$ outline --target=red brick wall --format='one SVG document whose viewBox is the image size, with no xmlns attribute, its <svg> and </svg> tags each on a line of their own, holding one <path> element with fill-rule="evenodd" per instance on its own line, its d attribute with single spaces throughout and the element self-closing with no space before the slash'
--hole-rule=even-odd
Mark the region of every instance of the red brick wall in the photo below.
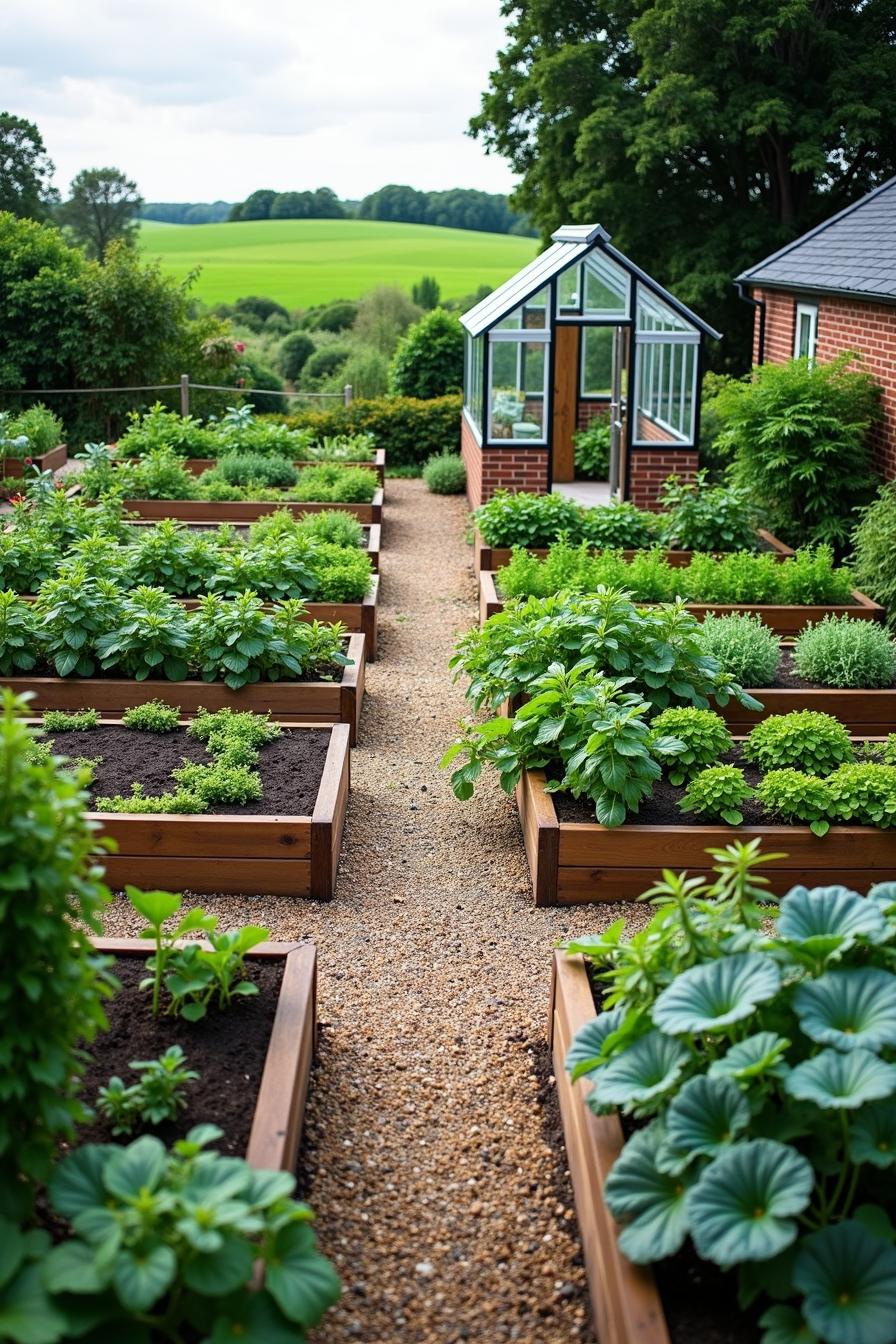
<svg viewBox="0 0 896 1344">
<path fill-rule="evenodd" d="M 461 429 L 461 453 L 467 469 L 467 496 L 472 509 L 489 500 L 498 488 L 539 493 L 546 493 L 548 486 L 548 453 L 545 447 L 524 447 L 481 448 L 464 416 Z"/>
<path fill-rule="evenodd" d="M 664 482 L 672 473 L 686 480 L 693 479 L 698 468 L 698 454 L 696 449 L 683 449 L 663 452 L 657 449 L 633 448 L 630 453 L 630 499 L 639 508 L 656 510 L 658 506 L 657 499 Z"/>
<path fill-rule="evenodd" d="M 609 402 L 605 401 L 601 402 L 593 401 L 589 402 L 579 400 L 577 410 L 577 429 L 582 430 L 587 429 L 593 419 L 609 417 Z"/>
<path fill-rule="evenodd" d="M 861 356 L 863 365 L 883 388 L 883 420 L 872 429 L 871 442 L 875 467 L 888 479 L 896 478 L 896 306 L 867 302 L 854 298 L 820 296 L 818 300 L 818 333 L 816 353 L 819 360 L 826 361 L 847 350 L 856 350 Z M 801 301 L 815 301 L 791 292 L 756 289 L 752 295 L 766 303 L 765 358 L 766 362 L 787 362 L 793 355 L 796 304 Z M 759 311 L 754 319 L 754 361 L 758 360 Z"/>
</svg>

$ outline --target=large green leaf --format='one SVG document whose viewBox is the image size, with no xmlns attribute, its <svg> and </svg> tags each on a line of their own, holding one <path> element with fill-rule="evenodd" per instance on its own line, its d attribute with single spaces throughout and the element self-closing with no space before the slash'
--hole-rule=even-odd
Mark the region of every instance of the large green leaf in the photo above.
<svg viewBox="0 0 896 1344">
<path fill-rule="evenodd" d="M 107 1161 L 118 1149 L 112 1145 L 89 1144 L 76 1149 L 66 1156 L 53 1172 L 49 1185 L 50 1200 L 57 1212 L 70 1219 L 89 1208 L 103 1208 L 107 1197 L 102 1175 Z"/>
<path fill-rule="evenodd" d="M 673 1035 L 710 1032 L 723 1029 L 732 1023 L 750 1016 L 759 1004 L 775 996 L 780 986 L 780 971 L 772 957 L 755 953 L 740 953 L 697 965 L 681 973 L 658 997 L 653 1008 L 653 1020 L 661 1030 Z"/>
<path fill-rule="evenodd" d="M 891 1344 L 896 1338 L 896 1248 L 874 1236 L 858 1223 L 847 1221 L 827 1227 L 804 1240 L 794 1266 L 794 1285 L 805 1294 L 803 1312 L 810 1325 L 827 1344 Z"/>
<path fill-rule="evenodd" d="M 588 1021 L 576 1033 L 567 1052 L 565 1066 L 573 1082 L 591 1073 L 601 1065 L 602 1061 L 600 1057 L 606 1039 L 620 1027 L 625 1015 L 625 1010 L 618 1008 L 608 1012 L 602 1013 Z"/>
<path fill-rule="evenodd" d="M 815 1179 L 810 1162 L 793 1148 L 773 1140 L 759 1139 L 738 1144 L 726 1150 L 705 1168 L 686 1199 L 693 1240 L 699 1255 L 723 1266 L 745 1260 L 766 1260 L 778 1254 L 793 1242 L 799 1232 L 795 1217 L 809 1205 Z"/>
<path fill-rule="evenodd" d="M 760 1319 L 759 1323 L 764 1329 L 760 1344 L 818 1344 L 818 1337 L 796 1309 L 788 1305 L 778 1304 L 766 1311 Z"/>
<path fill-rule="evenodd" d="M 794 887 L 781 901 L 777 929 L 781 938 L 804 944 L 810 954 L 825 957 L 835 950 L 851 946 L 859 936 L 876 939 L 884 930 L 884 919 L 880 909 L 855 892 L 839 885 L 808 889 L 803 886 Z"/>
<path fill-rule="evenodd" d="M 189 1287 L 200 1294 L 214 1297 L 225 1296 L 246 1284 L 252 1274 L 253 1254 L 249 1242 L 238 1236 L 224 1236 L 221 1248 L 211 1253 L 197 1255 L 188 1261 L 183 1272 L 184 1280 Z"/>
<path fill-rule="evenodd" d="M 14 1344 L 53 1344 L 64 1337 L 65 1321 L 49 1298 L 42 1284 L 38 1264 L 26 1264 L 0 1291 L 0 1340 L 10 1341 Z"/>
<path fill-rule="evenodd" d="M 307 1222 L 293 1222 L 280 1229 L 276 1235 L 272 1255 L 267 1258 L 265 1286 L 287 1319 L 306 1327 L 313 1326 L 341 1296 L 341 1282 L 333 1264 L 317 1251 L 315 1234 Z"/>
<path fill-rule="evenodd" d="M 287 1321 L 267 1291 L 236 1294 L 230 1301 L 216 1305 L 217 1313 L 214 1326 L 208 1340 L 210 1344 L 300 1344 L 305 1338 L 304 1332 L 298 1332 L 295 1325 Z"/>
<path fill-rule="evenodd" d="M 0 1217 L 0 1286 L 8 1282 L 21 1264 L 25 1256 L 26 1244 L 24 1237 L 17 1226 L 5 1217 Z"/>
<path fill-rule="evenodd" d="M 137 912 L 153 925 L 159 925 L 179 911 L 183 898 L 178 894 L 158 890 L 145 891 L 129 885 L 125 890 L 129 900 Z"/>
<path fill-rule="evenodd" d="M 121 1251 L 116 1258 L 113 1268 L 113 1283 L 120 1301 L 131 1313 L 143 1313 L 152 1308 L 167 1291 L 174 1280 L 177 1270 L 177 1259 L 173 1248 L 161 1242 L 155 1242 L 138 1248 Z"/>
<path fill-rule="evenodd" d="M 674 1087 L 690 1057 L 686 1048 L 679 1042 L 654 1029 L 612 1058 L 600 1072 L 599 1083 L 595 1090 L 595 1100 L 603 1106 L 614 1105 L 629 1109 L 643 1105 L 659 1097 Z"/>
<path fill-rule="evenodd" d="M 730 1047 L 724 1055 L 711 1063 L 708 1072 L 710 1077 L 728 1077 L 738 1083 L 748 1083 L 765 1077 L 782 1078 L 788 1069 L 784 1056 L 791 1043 L 788 1039 L 770 1031 L 763 1031 L 752 1035 Z"/>
<path fill-rule="evenodd" d="M 635 1132 L 625 1146 L 606 1179 L 603 1191 L 604 1200 L 614 1218 L 624 1226 L 619 1239 L 620 1249 L 635 1263 L 647 1263 L 673 1254 L 681 1248 L 689 1228 L 685 1204 L 685 1198 L 692 1176 L 674 1175 L 658 1170 L 656 1158 L 664 1142 L 664 1131 L 658 1121 L 646 1128 Z"/>
<path fill-rule="evenodd" d="M 862 1108 L 852 1120 L 849 1127 L 849 1156 L 851 1161 L 858 1164 L 869 1163 L 880 1168 L 891 1167 L 896 1161 L 896 1104 L 892 1100 L 869 1104 Z"/>
<path fill-rule="evenodd" d="M 883 914 L 896 906 L 896 881 L 887 881 L 874 884 L 868 891 L 867 899 L 879 907 Z"/>
<path fill-rule="evenodd" d="M 95 1250 L 81 1242 L 72 1238 L 52 1248 L 42 1264 L 42 1279 L 45 1287 L 54 1294 L 69 1292 L 79 1294 L 91 1294 L 101 1292 L 108 1286 L 110 1276 L 108 1270 L 100 1274 L 95 1263 Z"/>
<path fill-rule="evenodd" d="M 665 1125 L 669 1143 L 680 1153 L 699 1155 L 715 1155 L 731 1145 L 748 1124 L 750 1119 L 750 1107 L 746 1098 L 734 1084 L 726 1079 L 698 1076 L 687 1081 L 671 1104 L 665 1116 Z"/>
<path fill-rule="evenodd" d="M 875 1051 L 896 1044 L 896 976 L 882 969 L 866 967 L 830 971 L 813 981 L 806 981 L 798 987 L 794 996 L 794 1005 L 802 1030 L 814 1041 L 845 1051 L 866 1048 Z"/>
<path fill-rule="evenodd" d="M 896 1067 L 886 1063 L 868 1050 L 858 1049 L 845 1053 L 827 1047 L 817 1055 L 796 1066 L 783 1081 L 783 1088 L 793 1097 L 809 1101 L 823 1109 L 857 1109 L 867 1102 L 884 1099 L 896 1092 Z"/>
<path fill-rule="evenodd" d="M 103 1181 L 107 1192 L 127 1202 L 135 1199 L 144 1191 L 153 1192 L 163 1178 L 167 1163 L 166 1148 L 159 1138 L 151 1135 L 143 1135 L 122 1149 L 115 1149 L 104 1166 Z"/>
</svg>

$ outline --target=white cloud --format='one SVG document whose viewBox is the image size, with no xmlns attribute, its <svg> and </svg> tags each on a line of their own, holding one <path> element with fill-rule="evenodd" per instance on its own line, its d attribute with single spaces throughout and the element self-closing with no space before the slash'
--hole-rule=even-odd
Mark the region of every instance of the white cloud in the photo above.
<svg viewBox="0 0 896 1344">
<path fill-rule="evenodd" d="M 136 179 L 145 198 L 155 200 L 241 199 L 254 188 L 302 189 L 327 184 L 343 196 L 360 196 L 387 182 L 406 182 L 426 190 L 464 185 L 497 192 L 510 189 L 513 179 L 504 161 L 488 155 L 463 132 L 476 110 L 504 32 L 497 0 L 393 0 L 379 7 L 360 0 L 269 0 L 262 6 L 217 0 L 4 0 L 0 10 L 0 97 L 8 110 L 37 122 L 56 167 L 61 190 L 82 167 L 116 165 Z"/>
</svg>

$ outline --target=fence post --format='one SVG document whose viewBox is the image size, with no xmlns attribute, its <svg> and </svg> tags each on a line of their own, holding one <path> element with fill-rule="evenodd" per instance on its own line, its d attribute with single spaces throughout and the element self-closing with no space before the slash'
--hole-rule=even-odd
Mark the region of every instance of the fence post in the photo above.
<svg viewBox="0 0 896 1344">
<path fill-rule="evenodd" d="M 181 414 L 184 418 L 188 417 L 190 412 L 190 392 L 189 394 L 190 381 L 189 374 L 182 374 L 180 377 L 180 392 Z"/>
<path fill-rule="evenodd" d="M 350 404 L 353 398 L 353 389 L 351 384 L 346 384 L 343 389 L 344 403 L 347 407 Z"/>
</svg>

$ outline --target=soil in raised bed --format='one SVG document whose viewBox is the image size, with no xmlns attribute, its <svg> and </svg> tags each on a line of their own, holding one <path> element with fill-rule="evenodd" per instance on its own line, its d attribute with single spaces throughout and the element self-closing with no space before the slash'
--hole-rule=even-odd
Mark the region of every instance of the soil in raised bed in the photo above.
<svg viewBox="0 0 896 1344">
<path fill-rule="evenodd" d="M 86 1069 L 80 1096 L 94 1110 L 98 1091 L 115 1074 L 128 1085 L 137 1081 L 129 1062 L 156 1059 L 170 1046 L 178 1043 L 185 1053 L 187 1066 L 201 1075 L 185 1087 L 186 1107 L 175 1120 L 156 1126 L 138 1127 L 131 1136 L 113 1136 L 110 1122 L 97 1113 L 93 1123 L 78 1130 L 78 1142 L 126 1143 L 143 1131 L 157 1134 L 167 1145 L 184 1136 L 193 1125 L 213 1122 L 225 1136 L 214 1145 L 218 1151 L 239 1156 L 245 1155 L 284 969 L 283 960 L 246 960 L 244 977 L 258 985 L 258 995 L 236 998 L 228 1009 L 210 1008 L 205 1017 L 194 1023 L 162 1013 L 155 1019 L 151 1012 L 151 990 L 141 991 L 138 986 L 147 973 L 144 958 L 119 956 L 111 968 L 121 987 L 106 1008 L 111 1029 L 100 1034 L 90 1047 L 91 1062 Z"/>
<path fill-rule="evenodd" d="M 111 724 L 101 724 L 93 730 L 50 733 L 55 752 L 74 758 L 103 758 L 95 768 L 90 800 L 100 796 L 130 795 L 132 782 L 140 782 L 146 795 L 157 795 L 177 788 L 171 773 L 186 761 L 210 764 L 212 759 L 201 742 L 188 736 L 184 727 L 165 734 L 148 733 Z M 262 798 L 244 805 L 224 804 L 210 807 L 205 815 L 311 816 L 317 796 L 331 735 L 328 730 L 307 729 L 295 730 L 283 729 L 282 736 L 260 748 L 258 767 L 262 783 Z"/>
</svg>

